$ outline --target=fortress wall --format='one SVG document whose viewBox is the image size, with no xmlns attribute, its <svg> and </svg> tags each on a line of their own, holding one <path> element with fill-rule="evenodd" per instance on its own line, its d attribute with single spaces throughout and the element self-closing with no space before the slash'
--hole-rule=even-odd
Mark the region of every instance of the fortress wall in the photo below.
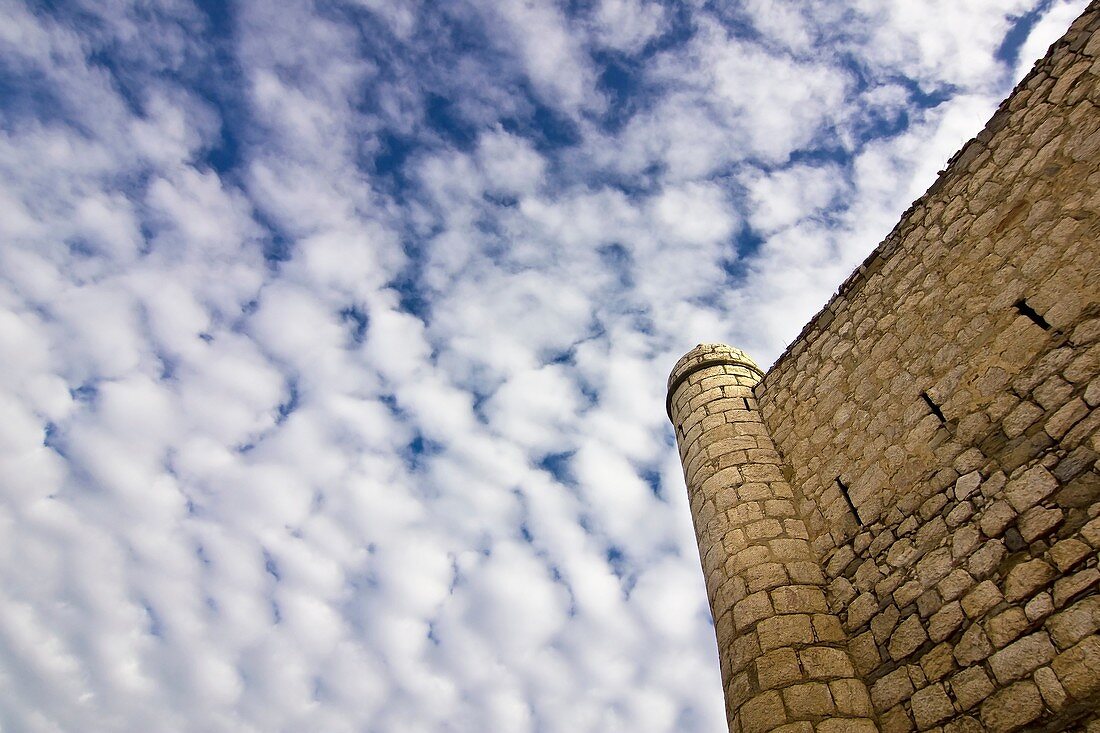
<svg viewBox="0 0 1100 733">
<path fill-rule="evenodd" d="M 755 394 L 827 579 L 829 607 L 845 625 L 851 657 L 866 683 L 882 730 L 960 730 L 1071 729 L 1097 717 L 1100 706 L 1100 569 L 1100 432 L 1100 115 L 1100 4 L 1095 1 L 931 187 L 756 387 Z"/>
</svg>

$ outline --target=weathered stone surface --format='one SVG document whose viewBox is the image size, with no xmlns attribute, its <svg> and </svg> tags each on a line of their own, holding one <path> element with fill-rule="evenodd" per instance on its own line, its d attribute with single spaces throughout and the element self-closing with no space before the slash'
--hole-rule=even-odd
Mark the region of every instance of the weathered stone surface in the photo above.
<svg viewBox="0 0 1100 733">
<path fill-rule="evenodd" d="M 950 687 L 962 710 L 968 710 L 989 696 L 995 689 L 993 684 L 982 667 L 976 666 L 964 670 L 950 679 Z"/>
<path fill-rule="evenodd" d="M 1057 575 L 1053 568 L 1042 560 L 1036 559 L 1019 564 L 1010 571 L 1005 579 L 1004 588 L 1005 599 L 1013 601 L 1029 597 L 1052 581 Z"/>
<path fill-rule="evenodd" d="M 870 694 L 875 709 L 879 711 L 885 711 L 906 700 L 913 694 L 914 689 L 906 669 L 902 667 L 882 677 L 871 687 Z"/>
<path fill-rule="evenodd" d="M 1100 596 L 1089 596 L 1057 614 L 1051 616 L 1047 623 L 1051 638 L 1059 649 L 1068 648 L 1087 636 L 1100 630 Z"/>
<path fill-rule="evenodd" d="M 993 654 L 989 659 L 989 665 L 999 683 L 1003 684 L 1023 677 L 1052 660 L 1056 653 L 1046 632 L 1039 632 L 1022 638 Z"/>
<path fill-rule="evenodd" d="M 1039 717 L 1042 712 L 1043 701 L 1036 685 L 1029 681 L 1016 683 L 990 696 L 981 707 L 981 721 L 992 733 L 1004 733 L 1017 729 Z"/>
<path fill-rule="evenodd" d="M 941 684 L 933 684 L 915 693 L 911 699 L 911 707 L 916 724 L 920 730 L 925 730 L 945 721 L 952 717 L 955 711 L 952 703 Z"/>
</svg>

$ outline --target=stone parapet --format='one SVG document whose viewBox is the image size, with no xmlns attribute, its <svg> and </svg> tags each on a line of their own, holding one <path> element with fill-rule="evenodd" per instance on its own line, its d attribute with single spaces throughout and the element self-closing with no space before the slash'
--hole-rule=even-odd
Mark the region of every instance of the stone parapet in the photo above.
<svg viewBox="0 0 1100 733">
<path fill-rule="evenodd" d="M 809 535 L 797 511 L 794 493 L 780 468 L 781 461 L 757 407 L 753 390 L 763 373 L 745 353 L 722 344 L 701 344 L 682 358 L 670 374 L 667 407 L 676 432 L 718 643 L 729 726 L 732 733 L 761 733 L 772 730 L 876 732 L 868 690 L 856 673 L 839 618 L 829 613 L 824 590 L 825 576 L 809 543 Z"/>
</svg>

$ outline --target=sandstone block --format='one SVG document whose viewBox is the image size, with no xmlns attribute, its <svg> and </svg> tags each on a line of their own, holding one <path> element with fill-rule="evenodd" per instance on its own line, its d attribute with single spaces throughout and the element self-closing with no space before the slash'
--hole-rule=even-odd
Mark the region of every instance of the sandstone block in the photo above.
<svg viewBox="0 0 1100 733">
<path fill-rule="evenodd" d="M 961 666 L 969 666 L 988 657 L 993 651 L 993 647 L 985 633 L 978 624 L 974 624 L 964 632 L 954 650 L 955 657 Z"/>
<path fill-rule="evenodd" d="M 951 678 L 950 683 L 952 691 L 962 710 L 968 710 L 989 696 L 994 691 L 994 686 L 982 666 L 975 666 L 962 671 Z"/>
<path fill-rule="evenodd" d="M 998 681 L 1002 684 L 1019 679 L 1051 661 L 1056 653 L 1046 632 L 1039 632 L 1022 638 L 993 654 L 989 659 L 990 667 Z"/>
<path fill-rule="evenodd" d="M 957 568 L 953 570 L 937 584 L 937 588 L 940 594 L 945 601 L 953 601 L 971 588 L 974 584 L 974 580 L 967 571 L 961 568 Z"/>
<path fill-rule="evenodd" d="M 1087 544 L 1075 538 L 1069 538 L 1056 543 L 1050 550 L 1051 558 L 1058 570 L 1064 573 L 1083 561 L 1091 555 L 1091 550 Z"/>
<path fill-rule="evenodd" d="M 1054 606 L 1051 594 L 1044 592 L 1038 594 L 1028 601 L 1025 607 L 1025 614 L 1029 621 L 1036 622 L 1035 621 L 1048 616 L 1053 612 Z"/>
<path fill-rule="evenodd" d="M 1054 569 L 1044 561 L 1037 559 L 1021 563 L 1013 568 L 1006 577 L 1004 585 L 1005 598 L 1010 601 L 1018 600 L 1029 597 L 1052 581 L 1056 575 Z"/>
<path fill-rule="evenodd" d="M 928 639 L 927 635 L 918 615 L 912 615 L 903 621 L 892 634 L 888 649 L 892 658 L 896 660 L 902 659 L 910 655 Z"/>
<path fill-rule="evenodd" d="M 946 720 L 954 714 L 954 707 L 942 685 L 934 684 L 916 692 L 911 699 L 911 707 L 916 724 L 920 730 L 925 730 Z"/>
<path fill-rule="evenodd" d="M 838 714 L 856 717 L 868 717 L 874 714 L 868 691 L 862 681 L 851 679 L 839 679 L 829 683 L 830 692 L 837 709 Z"/>
<path fill-rule="evenodd" d="M 823 591 L 818 586 L 783 586 L 769 592 L 775 612 L 780 614 L 795 613 L 824 613 L 828 611 Z"/>
<path fill-rule="evenodd" d="M 1006 733 L 1017 729 L 1036 719 L 1042 714 L 1043 704 L 1038 688 L 1030 680 L 1016 683 L 990 696 L 981 707 L 981 720 L 992 733 Z"/>
<path fill-rule="evenodd" d="M 1075 644 L 1084 638 L 1100 629 L 1100 596 L 1089 596 L 1050 618 L 1047 622 L 1047 627 L 1054 642 L 1059 649 L 1065 649 Z"/>
<path fill-rule="evenodd" d="M 961 604 L 963 611 L 970 618 L 980 617 L 1003 600 L 1003 596 L 1001 592 L 993 582 L 987 580 L 980 583 L 962 598 Z"/>
<path fill-rule="evenodd" d="M 876 725 L 871 720 L 865 719 L 831 719 L 822 721 L 818 724 L 816 729 L 817 733 L 879 733 Z"/>
<path fill-rule="evenodd" d="M 968 473 L 960 477 L 955 483 L 955 496 L 957 500 L 962 501 L 969 497 L 980 485 L 982 481 L 981 474 L 976 470 Z"/>
<path fill-rule="evenodd" d="M 1018 529 L 1024 541 L 1029 543 L 1050 533 L 1063 521 L 1063 514 L 1061 510 L 1056 508 L 1045 508 L 1041 506 L 1034 506 L 1022 515 L 1017 522 Z"/>
<path fill-rule="evenodd" d="M 1065 690 L 1076 699 L 1083 700 L 1100 690 L 1100 636 L 1091 635 L 1056 657 L 1051 666 Z"/>
<path fill-rule="evenodd" d="M 929 638 L 936 642 L 943 641 L 956 631 L 962 624 L 964 620 L 964 614 L 960 602 L 952 602 L 942 608 L 930 617 L 928 627 Z"/>
<path fill-rule="evenodd" d="M 1056 712 L 1060 710 L 1065 706 L 1067 699 L 1065 691 L 1051 667 L 1043 667 L 1035 671 L 1033 678 L 1040 691 L 1041 695 L 1047 706 Z"/>
<path fill-rule="evenodd" d="M 848 654 L 844 650 L 828 647 L 809 647 L 798 652 L 807 676 L 817 679 L 831 679 L 839 677 L 855 677 L 856 673 Z"/>
<path fill-rule="evenodd" d="M 900 615 L 898 608 L 894 605 L 890 605 L 873 618 L 871 624 L 871 629 L 877 642 L 884 645 L 898 622 Z"/>
<path fill-rule="evenodd" d="M 1100 571 L 1095 566 L 1058 579 L 1054 584 L 1053 601 L 1056 608 L 1062 607 L 1073 598 L 1088 591 L 1093 586 L 1100 582 Z"/>
<path fill-rule="evenodd" d="M 1003 647 L 1018 637 L 1028 627 L 1029 622 L 1023 610 L 1017 607 L 1012 607 L 990 618 L 985 624 L 986 630 L 993 645 L 997 648 Z"/>
<path fill-rule="evenodd" d="M 761 648 L 765 651 L 783 647 L 812 643 L 814 639 L 810 616 L 800 614 L 773 617 L 765 619 L 759 622 L 756 629 Z"/>
<path fill-rule="evenodd" d="M 920 667 L 926 678 L 931 681 L 938 681 L 950 673 L 955 667 L 952 644 L 942 643 L 925 653 L 920 659 Z"/>
<path fill-rule="evenodd" d="M 787 709 L 791 715 L 797 718 L 811 718 L 831 715 L 835 710 L 832 698 L 827 685 L 821 682 L 811 682 L 791 686 L 784 689 L 782 695 Z"/>
<path fill-rule="evenodd" d="M 786 722 L 787 718 L 780 693 L 778 691 L 772 690 L 756 696 L 741 706 L 738 715 L 740 719 L 742 733 L 765 733 L 777 727 L 777 723 Z"/>
<path fill-rule="evenodd" d="M 786 686 L 803 679 L 797 655 L 793 649 L 787 648 L 782 648 L 768 652 L 755 660 L 755 665 L 760 689 L 765 690 Z"/>
<path fill-rule="evenodd" d="M 1003 500 L 998 500 L 989 506 L 983 513 L 979 521 L 979 525 L 983 533 L 989 537 L 999 537 L 1016 516 L 1017 512 L 1009 503 Z"/>
<path fill-rule="evenodd" d="M 973 576 L 979 579 L 989 577 L 998 566 L 1006 552 L 1004 543 L 999 540 L 985 543 L 971 555 L 968 568 Z"/>
<path fill-rule="evenodd" d="M 887 710 L 908 699 L 915 691 L 906 669 L 902 667 L 884 676 L 875 682 L 870 691 L 871 698 L 876 710 L 880 712 Z"/>
<path fill-rule="evenodd" d="M 1017 512 L 1022 512 L 1044 499 L 1057 489 L 1058 483 L 1045 467 L 1038 466 L 1027 471 L 1018 478 L 1010 480 L 1005 488 L 1005 496 L 1008 501 Z"/>
<path fill-rule="evenodd" d="M 748 596 L 734 605 L 733 616 L 736 628 L 742 630 L 763 619 L 775 615 L 767 591 L 759 591 Z"/>
<path fill-rule="evenodd" d="M 855 630 L 865 625 L 874 615 L 878 608 L 878 603 L 874 596 L 870 593 L 864 593 L 858 597 L 849 605 L 847 617 L 847 628 L 850 630 Z"/>
<path fill-rule="evenodd" d="M 1044 429 L 1047 434 L 1056 439 L 1063 437 L 1071 427 L 1088 414 L 1089 410 L 1084 401 L 1079 398 L 1075 398 L 1066 404 L 1047 420 Z"/>
<path fill-rule="evenodd" d="M 853 661 L 860 675 L 866 675 L 878 666 L 881 660 L 877 645 L 871 632 L 867 631 L 853 638 L 849 643 L 848 649 Z"/>
</svg>

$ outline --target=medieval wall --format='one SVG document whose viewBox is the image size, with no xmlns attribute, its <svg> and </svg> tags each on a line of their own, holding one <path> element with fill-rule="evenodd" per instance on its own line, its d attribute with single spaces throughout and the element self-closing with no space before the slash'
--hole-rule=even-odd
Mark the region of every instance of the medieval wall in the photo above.
<svg viewBox="0 0 1100 733">
<path fill-rule="evenodd" d="M 1097 719 L 1100 708 L 1100 569 L 1100 410 L 1100 16 L 1100 4 L 1094 3 L 996 113 L 983 132 L 953 158 L 947 169 L 754 389 L 763 420 L 777 449 L 816 557 L 824 570 L 829 610 L 843 623 L 849 656 L 866 685 L 881 730 L 1076 730 Z"/>
</svg>

